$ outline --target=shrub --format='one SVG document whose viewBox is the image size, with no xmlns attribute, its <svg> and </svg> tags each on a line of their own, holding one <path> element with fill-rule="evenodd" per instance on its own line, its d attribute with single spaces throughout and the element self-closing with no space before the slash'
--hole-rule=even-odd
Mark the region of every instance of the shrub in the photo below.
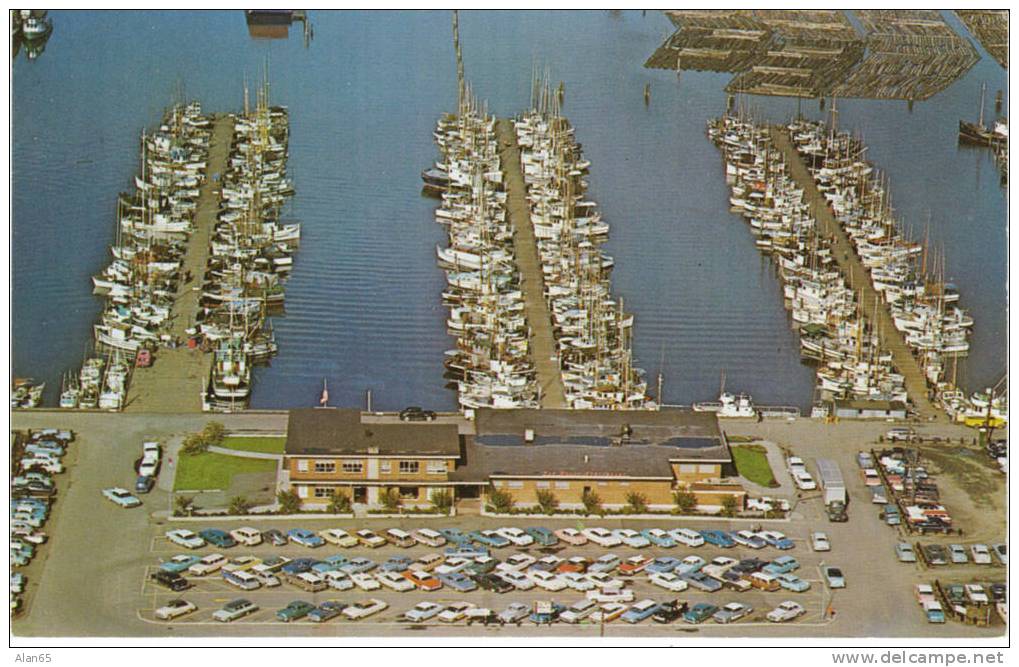
<svg viewBox="0 0 1019 667">
<path fill-rule="evenodd" d="M 399 492 L 393 488 L 387 488 L 382 490 L 379 496 L 380 503 L 387 512 L 398 512 L 400 508 L 400 499 Z"/>
<path fill-rule="evenodd" d="M 488 496 L 489 506 L 491 510 L 497 513 L 508 513 L 513 507 L 515 502 L 513 497 L 509 492 L 492 487 L 489 491 Z"/>
<path fill-rule="evenodd" d="M 335 492 L 328 505 L 327 512 L 334 514 L 346 514 L 352 512 L 352 504 L 350 498 L 346 493 L 340 492 Z"/>
<path fill-rule="evenodd" d="M 582 502 L 587 514 L 598 514 L 602 513 L 602 502 L 600 497 L 595 491 L 585 490 L 582 496 Z"/>
<path fill-rule="evenodd" d="M 681 514 L 688 514 L 693 512 L 697 505 L 697 500 L 695 494 L 686 490 L 681 489 L 673 492 L 673 498 L 677 508 Z"/>
<path fill-rule="evenodd" d="M 646 512 L 648 508 L 648 503 L 647 498 L 644 494 L 637 492 L 629 492 L 626 497 L 628 510 L 635 514 L 641 514 Z"/>
<path fill-rule="evenodd" d="M 722 499 L 722 514 L 727 517 L 731 517 L 736 514 L 738 507 L 738 498 L 734 495 L 728 495 Z"/>
<path fill-rule="evenodd" d="M 546 514 L 553 514 L 560 503 L 553 492 L 549 490 L 542 489 L 537 491 L 537 500 L 539 512 Z"/>
<path fill-rule="evenodd" d="M 181 452 L 185 455 L 192 456 L 207 452 L 209 444 L 200 434 L 194 433 L 186 436 L 183 442 Z"/>
<path fill-rule="evenodd" d="M 431 492 L 430 499 L 435 508 L 439 513 L 448 514 L 453 506 L 454 501 L 453 494 L 446 490 L 439 490 Z"/>
<path fill-rule="evenodd" d="M 225 438 L 226 432 L 224 425 L 221 423 L 213 421 L 207 423 L 201 432 L 201 437 L 208 445 L 217 446 L 221 444 Z"/>
<path fill-rule="evenodd" d="M 174 516 L 182 516 L 189 515 L 194 511 L 193 498 L 185 495 L 179 495 L 174 498 Z"/>
<path fill-rule="evenodd" d="M 228 510 L 228 514 L 233 515 L 247 515 L 252 506 L 252 505 L 245 496 L 236 496 L 230 499 Z"/>
<path fill-rule="evenodd" d="M 299 512 L 301 508 L 301 499 L 295 491 L 289 490 L 285 490 L 277 493 L 277 500 L 279 507 L 279 513 L 284 514 L 294 514 Z"/>
</svg>

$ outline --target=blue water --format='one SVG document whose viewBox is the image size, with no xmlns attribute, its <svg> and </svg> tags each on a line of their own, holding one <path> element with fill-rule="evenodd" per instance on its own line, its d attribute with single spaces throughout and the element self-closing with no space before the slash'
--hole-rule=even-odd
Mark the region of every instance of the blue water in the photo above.
<svg viewBox="0 0 1019 667">
<path fill-rule="evenodd" d="M 327 378 L 333 405 L 360 405 L 368 388 L 381 410 L 413 404 L 440 409 L 455 407 L 454 393 L 443 388 L 443 351 L 451 346 L 439 297 L 445 278 L 433 258 L 443 230 L 433 220 L 434 201 L 421 196 L 419 173 L 437 158 L 431 135 L 437 115 L 455 108 L 455 76 L 449 12 L 310 12 L 315 37 L 306 50 L 296 23 L 287 40 L 252 40 L 240 10 L 220 12 L 118 12 L 116 38 L 110 36 L 111 13 L 53 11 L 54 32 L 38 60 L 14 62 L 13 321 L 15 375 L 47 380 L 52 403 L 62 371 L 79 365 L 102 302 L 91 295 L 89 277 L 108 261 L 117 192 L 128 189 L 138 168 L 137 140 L 142 128 L 154 124 L 180 84 L 211 111 L 240 109 L 243 79 L 256 80 L 268 58 L 274 102 L 291 107 L 290 170 L 298 190 L 288 215 L 303 222 L 303 242 L 287 290 L 287 315 L 274 321 L 281 354 L 257 373 L 253 407 L 288 407 L 314 404 Z M 652 379 L 662 367 L 666 402 L 686 403 L 715 397 L 723 370 L 728 389 L 750 391 L 760 403 L 810 405 L 813 382 L 811 368 L 802 365 L 771 263 L 757 252 L 746 224 L 729 212 L 720 156 L 704 135 L 705 120 L 723 111 L 728 74 L 646 70 L 641 66 L 672 28 L 659 12 L 460 12 L 465 68 L 476 92 L 499 115 L 514 115 L 528 104 L 532 66 L 537 63 L 566 85 L 565 109 L 592 164 L 589 190 L 613 228 L 605 250 L 616 259 L 613 288 L 637 318 L 634 354 Z M 962 383 L 974 389 L 995 382 L 1005 369 L 1006 326 L 1006 204 L 990 152 L 956 147 L 957 121 L 976 117 L 981 81 L 993 92 L 1006 87 L 1005 71 L 986 55 L 966 76 L 931 101 L 916 103 L 839 100 L 840 124 L 864 135 L 871 160 L 889 174 L 896 209 L 920 236 L 930 220 L 931 243 L 944 250 L 948 269 L 976 320 L 972 355 L 959 369 Z M 797 111 L 794 99 L 752 98 L 760 115 L 779 122 Z M 644 105 L 643 87 L 651 82 L 651 105 Z M 804 102 L 803 109 L 817 115 L 817 102 Z"/>
</svg>

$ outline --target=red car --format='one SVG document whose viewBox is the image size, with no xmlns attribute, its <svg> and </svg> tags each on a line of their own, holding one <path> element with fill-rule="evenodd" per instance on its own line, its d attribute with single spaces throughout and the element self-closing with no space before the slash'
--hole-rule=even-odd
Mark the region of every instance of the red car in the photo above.
<svg viewBox="0 0 1019 667">
<path fill-rule="evenodd" d="M 419 570 L 408 570 L 403 572 L 403 576 L 409 580 L 422 590 L 433 591 L 442 588 L 442 584 L 440 580 L 430 573 Z"/>
</svg>

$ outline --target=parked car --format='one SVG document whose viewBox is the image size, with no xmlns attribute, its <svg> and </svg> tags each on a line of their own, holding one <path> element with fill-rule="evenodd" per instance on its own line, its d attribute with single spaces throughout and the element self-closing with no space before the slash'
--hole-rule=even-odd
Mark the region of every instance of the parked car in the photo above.
<svg viewBox="0 0 1019 667">
<path fill-rule="evenodd" d="M 342 547 L 347 548 L 356 547 L 359 543 L 357 538 L 351 535 L 345 530 L 337 528 L 331 528 L 319 531 L 318 535 L 327 542 Z"/>
<path fill-rule="evenodd" d="M 510 570 L 498 573 L 498 576 L 519 590 L 528 590 L 534 587 L 535 585 L 534 581 L 527 576 L 517 571 Z"/>
<path fill-rule="evenodd" d="M 175 529 L 166 532 L 165 535 L 170 542 L 189 549 L 196 549 L 205 546 L 206 541 L 190 530 L 184 529 Z"/>
<path fill-rule="evenodd" d="M 227 603 L 220 609 L 213 613 L 212 618 L 217 621 L 224 622 L 230 622 L 251 614 L 259 610 L 259 606 L 247 599 L 242 598 L 233 600 Z"/>
<path fill-rule="evenodd" d="M 713 604 L 701 602 L 696 604 L 685 612 L 682 616 L 684 622 L 692 624 L 699 624 L 703 622 L 714 615 L 720 609 Z"/>
<path fill-rule="evenodd" d="M 435 617 L 446 608 L 442 605 L 434 602 L 427 601 L 419 603 L 403 614 L 403 618 L 408 621 L 418 623 L 423 622 Z"/>
<path fill-rule="evenodd" d="M 224 555 L 217 553 L 212 553 L 204 556 L 188 567 L 188 573 L 194 576 L 205 576 L 218 571 L 228 562 Z"/>
<path fill-rule="evenodd" d="M 378 613 L 388 608 L 388 604 L 382 600 L 374 599 L 368 599 L 353 603 L 344 609 L 342 613 L 352 620 L 357 620 L 368 617 L 376 613 Z"/>
<path fill-rule="evenodd" d="M 741 530 L 739 531 L 734 531 L 730 533 L 732 540 L 738 544 L 754 549 L 761 549 L 767 546 L 767 542 L 756 534 L 748 530 Z"/>
<path fill-rule="evenodd" d="M 577 530 L 572 528 L 565 528 L 554 531 L 554 535 L 560 540 L 574 546 L 581 546 L 587 543 L 588 539 L 584 534 Z"/>
<path fill-rule="evenodd" d="M 804 580 L 797 576 L 791 573 L 785 573 L 777 576 L 776 578 L 781 588 L 795 592 L 804 592 L 810 589 L 811 585 L 809 581 Z"/>
<path fill-rule="evenodd" d="M 830 551 L 831 547 L 829 539 L 826 533 L 822 532 L 812 532 L 810 537 L 812 549 L 816 552 L 823 552 Z"/>
<path fill-rule="evenodd" d="M 522 571 L 528 568 L 536 562 L 536 558 L 528 554 L 521 553 L 517 553 L 509 556 L 503 561 L 502 566 L 505 569 L 511 569 L 519 571 Z M 499 569 L 500 565 L 495 568 Z"/>
<path fill-rule="evenodd" d="M 506 609 L 499 613 L 497 618 L 501 623 L 508 624 L 518 624 L 529 616 L 530 612 L 530 607 L 522 603 L 514 602 L 509 605 Z"/>
<path fill-rule="evenodd" d="M 618 573 L 622 576 L 632 576 L 641 572 L 652 562 L 652 558 L 642 555 L 637 555 L 625 559 L 618 567 Z"/>
<path fill-rule="evenodd" d="M 622 540 L 607 529 L 598 527 L 583 529 L 582 533 L 588 540 L 602 547 L 608 548 L 618 546 L 622 544 Z"/>
<path fill-rule="evenodd" d="M 687 581 L 679 576 L 671 572 L 657 572 L 649 575 L 648 579 L 649 583 L 673 592 L 681 592 L 687 589 L 689 585 Z"/>
<path fill-rule="evenodd" d="M 886 432 L 885 437 L 888 440 L 893 442 L 900 441 L 910 441 L 916 438 L 916 432 L 910 428 L 893 428 Z"/>
<path fill-rule="evenodd" d="M 200 556 L 187 554 L 182 554 L 174 556 L 168 560 L 161 563 L 160 568 L 165 571 L 178 573 L 186 571 L 192 565 L 200 560 Z"/>
<path fill-rule="evenodd" d="M 956 544 L 949 544 L 948 549 L 952 564 L 966 564 L 969 560 L 966 550 L 962 545 Z"/>
<path fill-rule="evenodd" d="M 154 612 L 155 617 L 161 620 L 171 620 L 193 612 L 197 610 L 197 606 L 193 603 L 182 599 L 174 599 L 158 609 Z"/>
<path fill-rule="evenodd" d="M 410 566 L 415 569 L 427 571 L 432 571 L 434 570 L 445 561 L 445 557 L 436 553 L 430 553 L 422 556 Z"/>
<path fill-rule="evenodd" d="M 229 572 L 246 571 L 251 569 L 262 562 L 262 559 L 254 556 L 247 555 L 245 556 L 241 556 L 231 559 L 221 567 L 224 572 Z"/>
<path fill-rule="evenodd" d="M 425 410 L 418 406 L 409 406 L 399 412 L 399 419 L 402 421 L 434 421 L 437 416 L 435 412 L 430 410 Z"/>
<path fill-rule="evenodd" d="M 590 617 L 591 622 L 596 624 L 605 623 L 609 623 L 621 617 L 627 610 L 628 606 L 620 602 L 604 602 Z"/>
<path fill-rule="evenodd" d="M 472 531 L 469 535 L 475 542 L 479 543 L 483 546 L 491 548 L 503 548 L 511 545 L 510 541 L 498 533 L 494 530 L 484 530 L 480 531 Z"/>
<path fill-rule="evenodd" d="M 541 570 L 551 572 L 557 572 L 560 565 L 563 563 L 564 559 L 554 555 L 547 555 L 539 559 L 532 564 L 529 569 L 534 570 Z"/>
<path fill-rule="evenodd" d="M 699 532 L 686 528 L 678 528 L 667 531 L 669 536 L 678 543 L 695 548 L 701 546 L 705 543 L 705 538 Z"/>
<path fill-rule="evenodd" d="M 592 583 L 595 587 L 603 589 L 606 588 L 622 588 L 627 584 L 621 579 L 614 577 L 609 572 L 591 571 L 584 575 L 586 579 Z"/>
<path fill-rule="evenodd" d="M 155 482 L 154 478 L 150 476 L 145 476 L 143 475 L 136 478 L 134 489 L 136 493 L 145 494 L 149 493 L 153 487 Z"/>
<path fill-rule="evenodd" d="M 561 563 L 557 569 L 560 572 L 577 572 L 582 573 L 586 572 L 590 565 L 590 561 L 586 557 L 580 556 L 572 556 Z"/>
<path fill-rule="evenodd" d="M 403 573 L 403 576 L 409 580 L 422 590 L 428 591 L 439 590 L 442 586 L 442 582 L 436 577 L 430 573 L 423 570 L 410 569 Z"/>
<path fill-rule="evenodd" d="M 842 572 L 839 568 L 831 566 L 824 566 L 822 569 L 822 573 L 830 588 L 844 588 L 846 585 L 845 578 Z"/>
<path fill-rule="evenodd" d="M 937 600 L 929 600 L 921 603 L 921 606 L 929 623 L 938 624 L 945 623 L 946 619 L 942 605 Z"/>
<path fill-rule="evenodd" d="M 555 546 L 559 541 L 555 534 L 549 529 L 542 527 L 529 527 L 525 529 L 527 533 L 539 546 L 546 547 Z"/>
<path fill-rule="evenodd" d="M 400 572 L 393 571 L 377 572 L 375 577 L 381 585 L 391 590 L 398 592 L 405 592 L 415 589 L 415 584 L 402 575 Z"/>
<path fill-rule="evenodd" d="M 347 605 L 337 600 L 329 600 L 324 602 L 314 609 L 310 611 L 307 615 L 308 620 L 312 622 L 319 623 L 330 620 L 335 617 L 340 615 Z"/>
<path fill-rule="evenodd" d="M 103 496 L 115 504 L 123 508 L 131 508 L 139 506 L 142 504 L 140 500 L 125 489 L 117 487 L 102 489 Z"/>
<path fill-rule="evenodd" d="M 256 546 L 261 544 L 263 540 L 262 533 L 254 528 L 246 527 L 242 527 L 230 531 L 230 536 L 238 543 L 248 546 Z"/>
<path fill-rule="evenodd" d="M 598 602 L 584 598 L 576 602 L 570 606 L 559 615 L 559 620 L 563 622 L 573 624 L 578 623 L 591 615 L 598 609 Z"/>
<path fill-rule="evenodd" d="M 806 609 L 797 602 L 787 600 L 781 603 L 774 609 L 768 612 L 766 616 L 768 621 L 779 623 L 791 621 L 806 613 Z"/>
<path fill-rule="evenodd" d="M 753 608 L 746 604 L 739 602 L 731 602 L 726 604 L 719 610 L 712 614 L 712 618 L 716 623 L 725 624 L 734 622 L 749 615 L 753 612 Z"/>
<path fill-rule="evenodd" d="M 317 607 L 313 604 L 303 600 L 296 600 L 291 602 L 285 607 L 276 612 L 277 619 L 283 622 L 289 622 L 301 619 L 306 616 Z"/>
<path fill-rule="evenodd" d="M 534 542 L 534 538 L 523 530 L 515 527 L 506 527 L 495 530 L 496 534 L 506 539 L 515 546 L 522 547 L 531 546 Z"/>
<path fill-rule="evenodd" d="M 800 567 L 799 562 L 794 558 L 790 556 L 781 556 L 774 559 L 762 568 L 762 571 L 776 575 L 792 572 Z"/>
<path fill-rule="evenodd" d="M 639 623 L 651 617 L 657 610 L 659 606 L 657 602 L 651 599 L 645 599 L 633 604 L 621 617 L 622 621 L 633 624 Z"/>
<path fill-rule="evenodd" d="M 876 468 L 873 459 L 873 458 L 869 452 L 861 451 L 857 455 L 857 462 L 860 469 Z"/>
<path fill-rule="evenodd" d="M 648 564 L 645 569 L 648 574 L 661 573 L 671 573 L 683 562 L 679 559 L 674 557 L 664 556 L 666 557 L 658 557 Z"/>
<path fill-rule="evenodd" d="M 792 470 L 790 474 L 796 486 L 801 490 L 807 491 L 814 490 L 817 488 L 816 482 L 810 474 L 810 473 L 803 469 Z"/>
<path fill-rule="evenodd" d="M 676 546 L 676 541 L 665 531 L 659 528 L 653 528 L 651 529 L 645 529 L 641 531 L 641 535 L 655 546 L 661 548 L 672 548 Z"/>
<path fill-rule="evenodd" d="M 722 588 L 721 582 L 700 572 L 693 572 L 682 576 L 682 578 L 687 581 L 689 585 L 702 591 L 709 592 L 716 592 Z"/>
<path fill-rule="evenodd" d="M 460 592 L 469 592 L 477 589 L 478 587 L 475 581 L 460 572 L 450 572 L 437 575 L 442 584 Z"/>
<path fill-rule="evenodd" d="M 416 540 L 407 532 L 397 528 L 392 528 L 385 531 L 382 536 L 388 543 L 401 548 L 408 548 L 416 545 Z"/>
<path fill-rule="evenodd" d="M 378 548 L 383 546 L 387 543 L 385 539 L 369 529 L 363 529 L 356 532 L 356 538 L 361 545 L 370 548 Z"/>
<path fill-rule="evenodd" d="M 448 604 L 444 610 L 437 615 L 437 619 L 442 622 L 449 623 L 453 623 L 464 619 L 468 611 L 477 606 L 470 602 L 459 601 Z"/>
<path fill-rule="evenodd" d="M 631 529 L 622 528 L 613 530 L 612 534 L 620 539 L 624 545 L 633 548 L 644 548 L 650 546 L 650 540 L 639 533 L 635 530 Z"/>
<path fill-rule="evenodd" d="M 600 589 L 596 588 L 586 593 L 586 598 L 602 603 L 628 603 L 633 601 L 635 596 L 632 589 L 624 588 L 608 588 Z"/>
<path fill-rule="evenodd" d="M 671 571 L 675 574 L 681 576 L 688 573 L 700 571 L 706 564 L 706 562 L 702 557 L 691 555 L 683 558 L 677 566 Z"/>
<path fill-rule="evenodd" d="M 780 532 L 775 530 L 764 530 L 756 533 L 758 537 L 764 540 L 766 544 L 780 550 L 788 550 L 792 549 L 796 546 L 793 541 Z"/>
<path fill-rule="evenodd" d="M 1001 564 L 1007 566 L 1008 562 L 1007 553 L 1007 545 L 1000 543 L 992 545 L 992 551 L 998 559 Z"/>
<path fill-rule="evenodd" d="M 977 564 L 991 564 L 991 558 L 990 551 L 986 544 L 971 544 L 971 551 L 973 558 L 973 562 Z"/>
<path fill-rule="evenodd" d="M 588 572 L 603 572 L 610 573 L 617 569 L 621 562 L 620 557 L 615 554 L 609 553 L 603 555 L 588 566 Z"/>
<path fill-rule="evenodd" d="M 287 531 L 287 535 L 290 542 L 310 548 L 315 548 L 323 546 L 325 542 L 322 538 L 310 530 L 299 528 L 294 528 Z"/>
<path fill-rule="evenodd" d="M 428 528 L 421 528 L 411 532 L 411 536 L 420 544 L 434 548 L 443 546 L 446 542 L 446 538 L 439 532 Z"/>
<path fill-rule="evenodd" d="M 948 561 L 948 555 L 946 551 L 941 545 L 935 544 L 926 544 L 921 546 L 922 553 L 927 564 L 932 566 L 947 565 Z"/>
<path fill-rule="evenodd" d="M 457 528 L 442 528 L 437 531 L 440 535 L 444 539 L 448 542 L 457 544 L 470 542 L 469 536 L 465 534 Z"/>
<path fill-rule="evenodd" d="M 210 545 L 220 548 L 233 548 L 237 543 L 229 534 L 224 531 L 219 529 L 212 528 L 202 530 L 197 534 Z"/>
<path fill-rule="evenodd" d="M 871 499 L 871 503 L 882 505 L 888 504 L 888 499 L 884 488 L 880 486 L 870 487 Z"/>
<path fill-rule="evenodd" d="M 370 559 L 363 557 L 356 557 L 339 567 L 341 570 L 350 574 L 361 573 L 365 573 L 369 572 L 377 567 L 376 563 Z"/>
<path fill-rule="evenodd" d="M 561 591 L 567 587 L 567 582 L 562 579 L 558 574 L 546 571 L 530 571 L 528 575 L 535 584 L 538 587 L 548 591 Z"/>
<path fill-rule="evenodd" d="M 655 623 L 664 624 L 669 624 L 679 619 L 689 608 L 689 604 L 685 601 L 676 599 L 665 601 L 659 604 L 657 609 L 651 617 Z"/>
<path fill-rule="evenodd" d="M 281 531 L 277 529 L 269 529 L 262 532 L 263 540 L 275 546 L 285 546 L 289 541 L 286 535 Z"/>
<path fill-rule="evenodd" d="M 349 573 L 350 580 L 360 589 L 367 592 L 377 590 L 381 587 L 381 584 L 377 578 L 366 572 Z"/>
<path fill-rule="evenodd" d="M 700 533 L 705 542 L 723 548 L 730 548 L 735 546 L 735 542 L 730 535 L 718 530 L 701 530 Z"/>
<path fill-rule="evenodd" d="M 563 572 L 558 575 L 569 589 L 585 592 L 595 588 L 595 584 L 587 578 L 585 574 L 577 572 Z"/>
<path fill-rule="evenodd" d="M 181 574 L 173 572 L 169 572 L 162 570 L 157 570 L 150 575 L 150 579 L 157 585 L 172 591 L 181 591 L 190 588 L 190 584 Z"/>
<path fill-rule="evenodd" d="M 897 506 L 894 504 L 889 503 L 889 504 L 884 505 L 878 517 L 883 520 L 888 525 L 890 526 L 901 525 L 901 515 Z"/>
</svg>

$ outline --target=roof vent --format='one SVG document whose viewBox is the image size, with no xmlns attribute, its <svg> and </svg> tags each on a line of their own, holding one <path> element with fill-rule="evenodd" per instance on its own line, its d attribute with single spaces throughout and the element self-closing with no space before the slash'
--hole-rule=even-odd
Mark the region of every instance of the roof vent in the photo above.
<svg viewBox="0 0 1019 667">
<path fill-rule="evenodd" d="M 584 457 L 584 464 L 589 463 L 589 455 L 585 454 Z"/>
<path fill-rule="evenodd" d="M 527 428 L 529 429 L 525 429 L 524 436 L 524 441 L 529 444 L 534 442 L 535 434 L 533 429 Z"/>
</svg>

